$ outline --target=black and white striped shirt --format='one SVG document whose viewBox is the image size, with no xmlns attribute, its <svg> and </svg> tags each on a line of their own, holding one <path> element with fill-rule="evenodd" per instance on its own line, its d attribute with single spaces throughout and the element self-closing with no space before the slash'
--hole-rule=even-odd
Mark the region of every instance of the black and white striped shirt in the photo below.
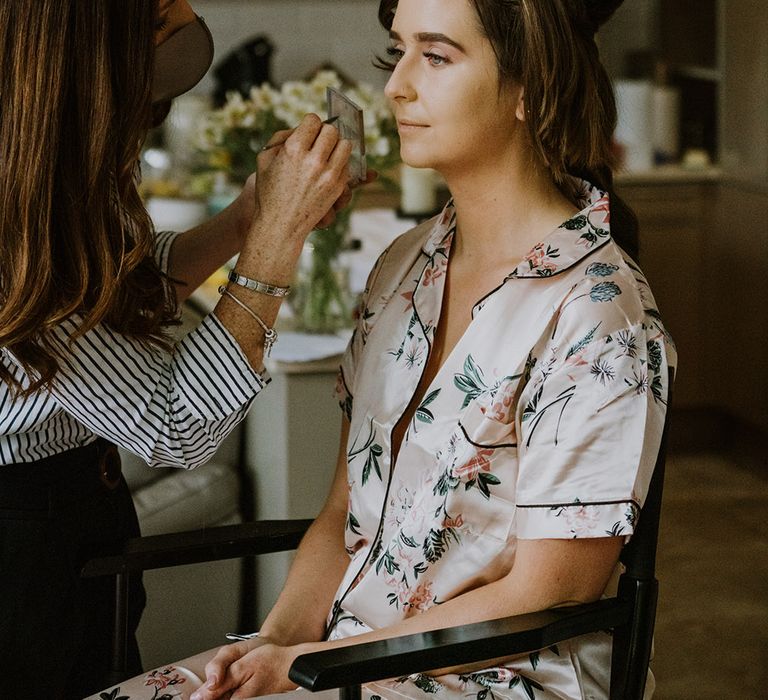
<svg viewBox="0 0 768 700">
<path fill-rule="evenodd" d="M 212 313 L 175 345 L 170 354 L 154 346 L 119 335 L 100 325 L 69 344 L 80 320 L 75 316 L 54 329 L 54 340 L 64 352 L 53 389 L 24 398 L 13 398 L 6 384 L 0 384 L 0 465 L 35 461 L 92 442 L 99 434 L 143 458 L 149 465 L 194 468 L 211 457 L 222 440 L 245 415 L 252 401 L 268 379 L 254 371 L 232 336 Z M 157 257 L 162 269 L 167 269 L 168 254 L 176 233 L 158 234 Z M 29 381 L 11 353 L 3 349 L 0 359 L 24 385 Z"/>
</svg>

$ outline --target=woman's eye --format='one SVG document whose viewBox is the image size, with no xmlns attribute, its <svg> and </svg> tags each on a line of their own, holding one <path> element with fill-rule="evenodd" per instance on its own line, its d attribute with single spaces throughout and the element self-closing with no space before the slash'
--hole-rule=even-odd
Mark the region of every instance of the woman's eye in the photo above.
<svg viewBox="0 0 768 700">
<path fill-rule="evenodd" d="M 404 53 L 402 50 L 392 46 L 386 48 L 386 52 L 393 60 L 395 62 L 399 61 L 403 57 Z"/>
<path fill-rule="evenodd" d="M 425 52 L 423 55 L 428 61 L 431 65 L 436 66 L 440 66 L 445 64 L 449 62 L 447 58 L 431 52 Z"/>
<path fill-rule="evenodd" d="M 167 17 L 156 23 L 154 28 L 155 32 L 161 32 L 165 30 L 167 28 L 168 24 L 168 19 Z"/>
</svg>

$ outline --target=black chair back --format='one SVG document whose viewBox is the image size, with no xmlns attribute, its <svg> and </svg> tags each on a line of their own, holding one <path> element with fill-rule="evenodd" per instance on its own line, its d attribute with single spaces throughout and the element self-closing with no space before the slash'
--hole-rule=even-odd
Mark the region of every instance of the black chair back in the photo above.
<svg viewBox="0 0 768 700">
<path fill-rule="evenodd" d="M 658 454 L 648 493 L 632 538 L 622 551 L 621 560 L 626 569 L 620 578 L 617 597 L 628 604 L 632 610 L 628 623 L 614 629 L 613 652 L 611 670 L 610 700 L 643 700 L 652 650 L 658 594 L 658 582 L 655 576 L 655 569 L 667 448 L 667 439 L 673 375 L 670 371 L 668 410 Z"/>
</svg>

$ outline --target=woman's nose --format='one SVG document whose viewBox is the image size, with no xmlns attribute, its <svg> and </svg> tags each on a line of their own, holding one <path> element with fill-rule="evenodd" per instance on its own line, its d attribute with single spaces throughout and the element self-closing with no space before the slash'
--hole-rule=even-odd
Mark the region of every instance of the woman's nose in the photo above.
<svg viewBox="0 0 768 700">
<path fill-rule="evenodd" d="M 416 92 L 410 74 L 407 60 L 404 56 L 397 63 L 384 89 L 385 95 L 390 101 L 412 101 L 416 96 Z"/>
</svg>

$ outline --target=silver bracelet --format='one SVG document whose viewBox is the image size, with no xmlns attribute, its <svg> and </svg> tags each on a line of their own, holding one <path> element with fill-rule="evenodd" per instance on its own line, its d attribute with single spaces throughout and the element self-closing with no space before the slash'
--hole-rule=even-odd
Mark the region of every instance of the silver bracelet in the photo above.
<svg viewBox="0 0 768 700">
<path fill-rule="evenodd" d="M 278 334 L 273 328 L 269 328 L 259 316 L 251 309 L 234 295 L 223 285 L 217 289 L 222 296 L 226 296 L 231 299 L 255 319 L 264 331 L 265 335 L 264 340 L 264 352 L 268 358 L 271 352 L 272 347 L 278 338 Z"/>
<path fill-rule="evenodd" d="M 225 636 L 227 640 L 232 641 L 247 641 L 251 639 L 259 637 L 259 632 L 255 632 L 249 634 L 227 633 Z"/>
<path fill-rule="evenodd" d="M 244 288 L 271 296 L 281 298 L 288 296 L 290 293 L 290 287 L 282 287 L 266 283 L 241 275 L 233 270 L 231 270 L 228 275 L 229 281 Z"/>
</svg>

